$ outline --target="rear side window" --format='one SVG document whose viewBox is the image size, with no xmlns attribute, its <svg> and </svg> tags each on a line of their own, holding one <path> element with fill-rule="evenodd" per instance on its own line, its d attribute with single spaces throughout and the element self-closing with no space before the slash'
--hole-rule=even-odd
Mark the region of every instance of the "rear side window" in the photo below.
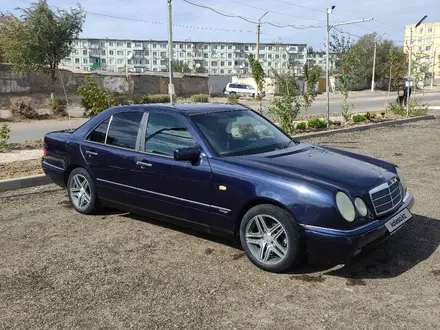
<svg viewBox="0 0 440 330">
<path fill-rule="evenodd" d="M 92 132 L 87 139 L 88 140 L 94 142 L 101 143 L 105 143 L 105 139 L 108 125 L 109 124 L 110 118 L 108 118 L 103 122 L 93 131 Z"/>
<path fill-rule="evenodd" d="M 106 140 L 106 144 L 129 149 L 136 149 L 136 144 L 138 133 L 139 127 L 143 114 L 144 113 L 138 112 L 126 112 L 124 113 L 120 113 L 113 115 L 108 132 L 108 135 Z"/>
</svg>

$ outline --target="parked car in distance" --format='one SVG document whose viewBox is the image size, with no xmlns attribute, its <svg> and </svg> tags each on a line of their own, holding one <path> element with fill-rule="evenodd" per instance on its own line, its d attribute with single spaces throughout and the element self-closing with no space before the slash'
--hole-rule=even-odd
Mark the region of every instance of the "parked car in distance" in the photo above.
<svg viewBox="0 0 440 330">
<path fill-rule="evenodd" d="M 344 150 L 298 142 L 294 140 L 263 116 L 243 105 L 221 104 L 195 104 L 130 105 L 110 108 L 92 118 L 73 132 L 58 131 L 46 134 L 44 140 L 43 170 L 56 184 L 67 188 L 68 196 L 74 209 L 83 214 L 95 213 L 103 205 L 189 226 L 240 241 L 246 256 L 257 266 L 267 271 L 282 272 L 298 264 L 306 257 L 312 263 L 341 263 L 384 242 L 412 218 L 410 210 L 414 199 L 398 166 L 389 162 Z"/>
<path fill-rule="evenodd" d="M 224 94 L 235 94 L 243 96 L 246 96 L 254 98 L 258 95 L 265 96 L 265 92 L 264 91 L 258 92 L 258 90 L 254 87 L 250 85 L 246 84 L 234 83 L 228 83 L 225 88 L 224 90 Z"/>
</svg>

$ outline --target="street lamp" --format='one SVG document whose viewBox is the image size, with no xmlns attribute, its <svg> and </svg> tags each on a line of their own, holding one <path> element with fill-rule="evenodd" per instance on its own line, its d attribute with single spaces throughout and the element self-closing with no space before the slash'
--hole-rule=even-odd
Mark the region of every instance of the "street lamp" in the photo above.
<svg viewBox="0 0 440 330">
<path fill-rule="evenodd" d="M 172 27 L 172 0 L 167 0 L 168 6 L 168 39 L 169 71 L 169 81 L 168 90 L 170 99 L 170 103 L 173 104 L 174 89 L 173 80 L 173 48 Z"/>
<path fill-rule="evenodd" d="M 260 33 L 261 25 L 261 20 L 264 16 L 268 14 L 269 11 L 267 11 L 259 18 L 257 26 L 257 34 L 256 57 L 256 61 L 259 61 L 259 51 L 260 37 L 261 31 Z"/>
<path fill-rule="evenodd" d="M 375 84 L 375 73 L 376 55 L 377 42 L 375 39 L 374 43 L 374 47 L 373 64 L 372 76 L 371 87 L 371 92 L 374 92 Z M 386 33 L 384 33 L 378 38 L 380 41 L 385 34 Z"/>
<path fill-rule="evenodd" d="M 329 92 L 329 83 L 330 85 L 329 78 L 329 33 L 331 28 L 329 24 L 329 16 L 335 8 L 334 4 L 331 8 L 327 8 L 326 14 L 326 95 L 327 115 L 327 128 L 329 127 L 330 117 L 330 111 Z"/>
<path fill-rule="evenodd" d="M 410 48 L 409 52 L 410 52 L 409 56 L 408 67 L 407 89 L 407 93 L 406 116 L 407 118 L 409 115 L 409 101 L 410 97 L 409 93 L 411 85 L 411 80 L 412 52 L 413 41 L 412 38 L 413 29 L 411 25 L 410 30 Z M 427 15 L 425 15 L 415 26 L 416 29 L 427 17 Z"/>
</svg>

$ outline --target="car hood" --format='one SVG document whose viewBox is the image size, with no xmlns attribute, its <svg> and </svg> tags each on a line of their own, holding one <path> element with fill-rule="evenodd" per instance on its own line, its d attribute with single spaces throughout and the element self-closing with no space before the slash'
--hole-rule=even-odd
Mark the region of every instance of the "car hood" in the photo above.
<svg viewBox="0 0 440 330">
<path fill-rule="evenodd" d="M 368 163 L 353 156 L 349 156 L 314 145 L 306 144 L 300 144 L 294 147 L 263 154 L 235 157 L 229 159 L 230 162 L 239 163 L 252 167 L 256 169 L 265 170 L 276 175 L 280 175 L 286 177 L 293 176 L 320 181 L 343 189 L 361 191 L 365 192 L 378 185 L 392 178 L 394 174 L 372 163 Z"/>
</svg>

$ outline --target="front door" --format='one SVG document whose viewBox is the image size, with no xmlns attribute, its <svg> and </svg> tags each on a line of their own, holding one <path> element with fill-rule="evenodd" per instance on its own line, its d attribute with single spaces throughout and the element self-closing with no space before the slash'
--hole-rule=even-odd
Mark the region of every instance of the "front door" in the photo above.
<svg viewBox="0 0 440 330">
<path fill-rule="evenodd" d="M 187 161 L 174 161 L 174 150 L 184 147 L 189 147 L 197 145 L 194 133 L 189 129 L 185 118 L 178 114 L 172 114 L 160 112 L 150 112 L 148 115 L 146 132 L 142 135 L 140 145 L 141 149 L 136 158 L 137 165 L 142 174 L 137 181 L 136 186 L 141 189 L 141 193 L 144 199 L 146 209 L 164 215 L 209 226 L 210 198 L 210 187 L 211 171 L 208 159 L 203 152 L 199 160 L 194 163 Z"/>
<path fill-rule="evenodd" d="M 101 199 L 108 200 L 128 205 L 136 206 L 139 202 L 138 197 L 135 190 L 131 188 L 136 182 L 139 169 L 136 165 L 136 158 L 139 145 L 139 128 L 144 113 L 137 111 L 128 111 L 115 114 L 101 123 L 89 136 L 82 144 L 81 150 L 96 182 L 98 195 Z"/>
</svg>

